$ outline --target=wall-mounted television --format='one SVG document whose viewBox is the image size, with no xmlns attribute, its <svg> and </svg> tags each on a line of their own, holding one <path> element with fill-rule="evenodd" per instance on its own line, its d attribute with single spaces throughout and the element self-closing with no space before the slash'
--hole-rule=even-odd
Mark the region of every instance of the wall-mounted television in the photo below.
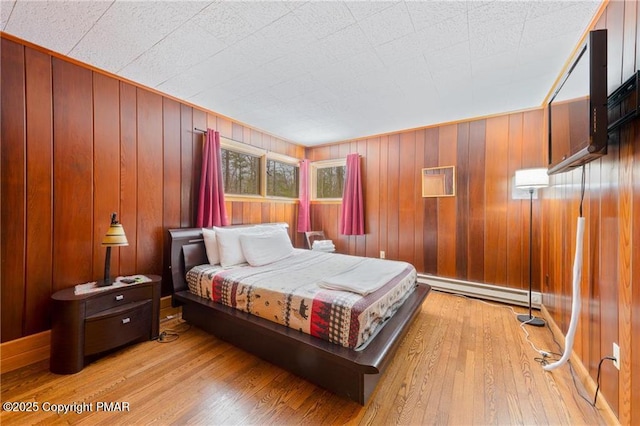
<svg viewBox="0 0 640 426">
<path fill-rule="evenodd" d="M 607 29 L 590 31 L 585 43 L 577 53 L 576 57 L 551 98 L 548 105 L 549 141 L 549 161 L 548 174 L 562 173 L 587 163 L 606 154 L 607 150 L 607 128 L 608 124 L 607 99 Z"/>
</svg>

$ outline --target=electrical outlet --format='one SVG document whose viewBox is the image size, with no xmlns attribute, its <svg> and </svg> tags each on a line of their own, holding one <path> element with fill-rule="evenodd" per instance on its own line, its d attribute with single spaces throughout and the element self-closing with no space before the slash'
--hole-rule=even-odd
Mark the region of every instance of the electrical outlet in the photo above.
<svg viewBox="0 0 640 426">
<path fill-rule="evenodd" d="M 385 259 L 385 251 L 380 251 L 380 257 L 381 259 Z"/>
<path fill-rule="evenodd" d="M 613 357 L 616 359 L 613 361 L 613 365 L 619 370 L 620 370 L 620 350 L 618 344 L 617 345 L 614 341 L 613 346 Z"/>
</svg>

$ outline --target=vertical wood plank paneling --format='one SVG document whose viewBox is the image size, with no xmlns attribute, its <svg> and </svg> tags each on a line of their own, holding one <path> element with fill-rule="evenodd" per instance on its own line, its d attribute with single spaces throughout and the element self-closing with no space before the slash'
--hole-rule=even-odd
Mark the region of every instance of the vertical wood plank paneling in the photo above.
<svg viewBox="0 0 640 426">
<path fill-rule="evenodd" d="M 193 226 L 192 217 L 196 214 L 194 210 L 192 197 L 194 184 L 192 179 L 193 169 L 193 137 L 194 130 L 193 121 L 193 109 L 183 104 L 181 106 L 181 200 L 181 227 L 188 227 Z"/>
<path fill-rule="evenodd" d="M 506 223 L 507 185 L 508 176 L 505 161 L 508 155 L 508 136 L 509 116 L 501 116 L 487 119 L 486 128 L 486 152 L 485 175 L 486 183 L 485 190 L 486 197 L 485 232 L 485 244 L 484 248 L 485 254 L 491 253 L 491 256 L 485 256 L 485 282 L 490 284 L 507 285 L 506 274 L 507 244 Z"/>
<path fill-rule="evenodd" d="M 270 205 L 273 203 L 262 203 L 261 206 L 261 222 L 263 223 L 267 223 L 271 222 Z M 295 229 L 297 233 L 297 226 Z"/>
<path fill-rule="evenodd" d="M 398 243 L 398 259 L 407 262 L 413 262 L 415 255 L 414 249 L 415 237 L 415 225 L 414 220 L 416 192 L 415 185 L 415 173 L 416 139 L 415 131 L 400 133 L 399 156 L 399 170 L 398 201 L 399 219 L 398 234 L 400 237 Z"/>
<path fill-rule="evenodd" d="M 633 131 L 632 126 L 625 126 L 620 132 L 621 141 L 619 177 L 620 187 L 620 193 L 618 210 L 619 214 L 618 249 L 618 299 L 617 303 L 619 312 L 618 323 L 618 342 L 621 354 L 632 353 L 631 348 L 632 337 L 631 333 L 632 281 L 632 275 L 631 262 L 632 258 L 633 204 Z M 631 362 L 630 357 L 622 357 L 619 380 L 619 418 L 622 424 L 630 424 L 631 402 L 629 398 L 631 394 Z"/>
<path fill-rule="evenodd" d="M 242 141 L 245 143 L 251 144 L 251 137 L 252 129 L 248 127 L 244 126 L 242 128 L 243 130 Z"/>
<path fill-rule="evenodd" d="M 618 237 L 620 219 L 618 207 L 619 199 L 619 159 L 620 151 L 619 138 L 616 138 L 615 143 L 610 138 L 608 146 L 608 154 L 601 159 L 602 169 L 601 228 L 600 275 L 599 283 L 600 289 L 601 319 L 602 317 L 600 349 L 601 357 L 611 352 L 613 342 L 619 343 L 619 326 L 618 288 L 619 284 L 618 269 L 618 258 L 620 254 L 618 250 Z M 618 374 L 614 367 L 610 365 L 603 365 L 603 373 L 609 378 L 602 386 L 602 391 L 608 395 L 607 400 L 612 406 L 615 412 L 618 413 Z"/>
<path fill-rule="evenodd" d="M 636 223 L 638 223 L 638 191 L 637 178 L 639 141 L 636 124 L 610 135 L 607 156 L 586 165 L 587 183 L 585 198 L 584 215 L 587 222 L 582 290 L 586 313 L 582 314 L 575 350 L 587 366 L 591 377 L 595 380 L 601 356 L 610 355 L 613 341 L 619 344 L 623 363 L 619 372 L 607 362 L 602 365 L 600 391 L 623 424 L 634 424 L 640 417 L 630 401 L 637 399 L 639 361 L 632 355 L 639 351 L 637 318 L 633 316 L 640 306 L 640 299 L 633 284 L 637 274 L 633 265 L 638 256 Z M 580 201 L 579 170 L 552 177 L 553 188 L 544 192 L 545 204 L 543 220 L 545 224 L 544 244 L 550 255 L 543 258 L 544 272 L 551 277 L 545 302 L 556 321 L 566 330 L 570 313 L 571 254 L 575 248 L 575 217 Z M 636 2 L 609 2 L 595 28 L 608 28 L 608 75 L 609 91 L 615 89 L 624 79 L 627 74 L 638 69 L 638 7 Z M 624 365 L 625 358 L 631 361 L 629 365 Z"/>
<path fill-rule="evenodd" d="M 251 209 L 250 214 L 250 218 L 249 223 L 260 223 L 261 219 L 261 203 L 257 202 L 252 202 L 254 203 L 250 203 Z M 285 218 L 285 222 L 291 223 L 291 204 L 285 204 L 286 213 Z"/>
<path fill-rule="evenodd" d="M 26 103 L 26 174 L 27 178 L 26 211 L 26 263 L 25 278 L 26 282 L 25 311 L 32 314 L 25 315 L 24 334 L 31 334 L 46 330 L 51 325 L 49 320 L 52 271 L 53 267 L 52 238 L 53 134 L 51 62 L 49 55 L 26 47 L 25 54 Z"/>
<path fill-rule="evenodd" d="M 468 263 L 468 280 L 482 282 L 484 278 L 484 262 L 485 254 L 484 250 L 485 230 L 485 181 L 484 177 L 486 145 L 486 119 L 470 122 L 469 137 L 469 168 L 468 172 L 469 186 L 469 245 L 467 249 Z"/>
<path fill-rule="evenodd" d="M 438 275 L 452 278 L 456 276 L 456 227 L 457 215 L 456 209 L 457 197 L 440 197 L 438 201 L 437 213 L 438 219 L 437 234 L 438 232 Z M 456 146 L 458 125 L 453 124 L 439 127 L 439 141 L 438 156 L 440 165 L 456 165 Z"/>
<path fill-rule="evenodd" d="M 367 140 L 367 148 L 365 165 L 366 169 L 367 179 L 364 183 L 365 207 L 365 225 L 367 234 L 365 256 L 374 258 L 379 256 L 380 224 L 380 190 L 381 180 L 385 178 L 380 174 L 380 138 L 376 138 Z"/>
<path fill-rule="evenodd" d="M 225 117 L 218 116 L 217 119 L 216 129 L 220 134 L 220 136 L 228 138 L 233 139 L 233 125 L 232 121 Z M 195 112 L 198 110 L 194 110 L 194 114 Z"/>
<path fill-rule="evenodd" d="M 529 288 L 524 283 L 528 283 L 529 247 L 528 243 L 529 239 L 529 200 L 512 200 L 515 171 L 522 168 L 523 124 L 523 114 L 511 114 L 509 118 L 509 125 L 507 185 L 507 281 L 512 287 Z"/>
<path fill-rule="evenodd" d="M 111 213 L 118 212 L 118 220 L 121 220 L 120 213 L 120 117 L 119 81 L 95 72 L 93 76 L 94 152 L 94 178 L 93 201 L 94 206 L 93 229 L 94 242 L 93 265 L 93 280 L 104 278 L 105 256 L 106 248 L 101 246 L 102 239 L 109 228 Z M 119 273 L 120 248 L 111 248 L 111 276 L 116 277 Z M 128 229 L 123 225 L 126 234 Z"/>
<path fill-rule="evenodd" d="M 424 271 L 424 257 L 422 254 L 424 250 L 424 213 L 425 215 L 424 202 L 422 197 L 421 176 L 421 171 L 424 165 L 425 145 L 425 129 L 416 130 L 416 148 L 414 162 L 414 197 L 415 201 L 414 220 L 414 258 L 413 263 L 418 271 Z"/>
<path fill-rule="evenodd" d="M 640 354 L 640 287 L 637 283 L 640 276 L 640 167 L 640 123 L 637 119 L 633 127 L 633 131 L 630 142 L 632 144 L 633 156 L 633 173 L 632 177 L 633 187 L 633 203 L 631 212 L 632 224 L 632 238 L 631 242 L 632 252 L 631 256 L 632 296 L 632 302 L 630 308 L 632 317 L 630 322 L 631 330 L 630 354 Z M 640 400 L 640 383 L 638 383 L 640 372 L 640 356 L 631 357 L 631 363 L 629 372 L 631 379 L 631 391 L 629 396 L 631 401 L 636 401 Z M 640 404 L 633 403 L 631 407 L 630 420 L 629 424 L 636 424 L 640 423 Z M 640 23 L 640 15 L 637 22 Z M 640 46 L 640 42 L 635 43 Z"/>
<path fill-rule="evenodd" d="M 438 203 L 437 198 L 423 198 L 424 217 L 423 236 L 423 245 L 424 243 L 423 255 L 424 271 L 431 274 L 438 274 L 438 255 L 439 251 L 438 242 Z M 439 166 L 439 130 L 436 128 L 430 128 L 425 130 L 424 164 L 424 168 L 431 167 Z"/>
<path fill-rule="evenodd" d="M 379 166 L 380 166 L 379 173 L 381 177 L 379 188 L 379 201 L 380 205 L 379 222 L 379 251 L 388 251 L 388 226 L 387 222 L 389 201 L 388 200 L 388 189 L 389 185 L 387 177 L 388 173 L 388 163 L 389 141 L 388 136 L 382 136 L 380 139 L 380 148 L 379 153 L 380 157 Z"/>
<path fill-rule="evenodd" d="M 25 67 L 24 46 L 2 39 L 0 52 L 2 65 L 0 100 L 0 122 L 2 136 L 1 151 L 1 189 L 2 193 L 1 212 L 1 228 L 2 232 L 1 245 L 2 255 L 0 260 L 2 266 L 1 270 L 2 290 L 0 294 L 2 304 L 1 319 L 2 343 L 22 336 L 24 315 L 23 309 L 25 293 L 25 209 L 26 198 L 25 183 L 26 151 L 25 128 Z"/>
<path fill-rule="evenodd" d="M 548 164 L 547 155 L 547 139 L 545 131 L 544 116 L 541 110 L 536 111 L 530 111 L 523 113 L 522 158 L 522 167 L 544 167 Z M 534 287 L 536 290 L 540 290 L 540 283 L 543 281 L 540 267 L 541 263 L 541 256 L 542 234 L 541 230 L 542 216 L 542 200 L 545 189 L 538 192 L 538 198 L 533 207 L 533 221 L 534 225 L 533 234 L 533 248 L 532 261 L 534 266 L 532 271 Z M 522 240 L 522 244 L 527 248 L 523 251 L 524 259 L 528 262 L 528 232 Z M 523 218 L 528 218 L 528 213 L 525 207 L 521 213 Z M 528 270 L 523 278 L 527 286 L 528 284 Z M 515 283 L 513 287 L 518 287 Z"/>
<path fill-rule="evenodd" d="M 366 140 L 361 140 L 356 143 L 356 147 L 355 149 L 363 159 L 364 164 L 362 166 L 362 171 L 361 169 L 363 186 L 368 185 L 366 184 L 368 177 L 368 170 L 366 166 L 366 163 L 368 160 L 366 156 L 367 148 L 367 144 Z M 365 256 L 366 250 L 366 239 L 369 232 L 366 215 L 365 218 L 365 235 L 359 235 L 355 237 L 356 243 L 356 247 L 355 254 L 358 256 Z M 363 202 L 365 206 L 367 202 L 365 190 L 363 188 Z M 366 214 L 366 206 L 365 208 L 365 216 Z"/>
<path fill-rule="evenodd" d="M 261 148 L 263 148 L 263 133 L 253 129 L 251 129 L 251 132 L 250 143 L 254 146 Z"/>
<path fill-rule="evenodd" d="M 469 244 L 469 226 L 468 222 L 469 218 L 469 122 L 458 124 L 457 138 L 456 167 L 456 242 L 455 246 L 456 254 L 456 277 L 460 279 L 467 279 L 468 263 L 467 248 Z"/>
<path fill-rule="evenodd" d="M 240 202 L 234 202 L 236 201 L 232 202 L 231 223 L 234 224 L 242 224 L 243 222 L 243 207 L 244 203 Z"/>
<path fill-rule="evenodd" d="M 168 270 L 165 247 L 164 227 L 191 226 L 195 212 L 193 208 L 201 161 L 201 135 L 193 133 L 194 121 L 201 127 L 211 118 L 217 127 L 218 117 L 177 102 L 164 99 L 156 94 L 60 59 L 52 59 L 48 53 L 29 47 L 25 60 L 24 45 L 2 38 L 2 201 L 2 280 L 13 283 L 2 291 L 2 338 L 11 339 L 42 330 L 49 326 L 49 297 L 52 291 L 103 276 L 104 250 L 100 244 L 112 210 L 118 211 L 131 245 L 112 251 L 112 275 L 140 273 L 142 268 L 156 272 Z M 272 219 L 280 218 L 295 227 L 296 205 L 286 203 L 250 203 L 248 216 L 242 218 L 243 202 L 235 210 L 240 212 L 239 222 L 260 221 L 264 211 Z M 267 145 L 285 153 L 306 153 L 304 148 L 252 130 L 223 118 L 219 122 L 243 139 L 267 140 Z M 361 243 L 364 249 L 364 240 L 355 242 L 356 252 Z"/>
<path fill-rule="evenodd" d="M 181 215 L 181 162 L 180 158 L 181 150 L 181 111 L 179 103 L 163 97 L 163 272 L 162 291 L 163 295 L 171 293 L 172 286 L 170 266 L 170 237 L 167 230 L 180 227 Z"/>
<path fill-rule="evenodd" d="M 600 231 L 600 160 L 587 164 L 585 169 L 586 175 L 586 184 L 589 190 L 585 195 L 584 213 L 587 223 L 585 231 L 585 242 L 584 249 L 587 254 L 583 275 L 587 285 L 583 287 L 583 306 L 587 307 L 584 317 L 586 316 L 582 329 L 583 335 L 583 362 L 592 375 L 596 373 L 599 356 L 599 347 L 593 343 L 600 340 L 600 330 L 599 325 L 601 320 L 600 316 L 599 289 L 598 283 L 599 271 Z M 551 220 L 551 216 L 547 215 L 547 220 Z M 549 288 L 544 290 L 549 292 Z"/>
<path fill-rule="evenodd" d="M 250 223 L 251 211 L 251 203 L 247 202 L 243 202 L 242 205 L 242 219 L 241 223 Z M 281 212 L 278 216 L 278 221 L 282 221 L 283 219 L 283 212 Z"/>
<path fill-rule="evenodd" d="M 636 20 L 638 5 L 637 0 L 625 0 L 624 5 L 624 34 L 622 60 L 622 81 L 625 81 L 632 76 L 636 69 L 636 49 L 638 44 L 638 30 Z"/>
<path fill-rule="evenodd" d="M 74 65 L 60 65 L 63 61 L 54 59 L 53 72 L 47 71 L 43 53 L 41 58 L 27 56 L 27 67 L 17 76 L 11 57 L 17 50 L 22 51 L 24 47 L 2 39 L 2 205 L 3 283 L 8 273 L 5 245 L 11 244 L 21 272 L 10 280 L 13 284 L 8 291 L 3 286 L 2 299 L 2 338 L 7 340 L 6 327 L 12 327 L 20 333 L 41 327 L 41 321 L 30 311 L 37 306 L 37 297 L 31 291 L 31 282 L 37 277 L 72 275 L 70 270 L 61 270 L 59 259 L 70 257 L 77 259 L 78 251 L 87 258 L 76 264 L 89 265 L 89 273 L 72 272 L 90 279 L 92 263 L 97 264 L 96 250 L 100 250 L 97 232 L 98 208 L 90 201 L 98 195 L 92 192 L 87 197 L 87 185 L 94 185 L 97 192 L 108 190 L 100 183 L 98 164 L 103 146 L 98 139 L 107 136 L 98 130 L 100 112 L 100 83 L 96 81 L 96 99 L 94 103 L 90 72 Z M 617 372 L 607 365 L 603 368 L 601 392 L 614 405 L 624 421 L 638 422 L 638 408 L 630 407 L 624 398 L 637 399 L 637 372 L 640 368 L 632 354 L 640 351 L 637 335 L 640 325 L 633 313 L 640 311 L 640 292 L 632 286 L 629 294 L 625 281 L 625 274 L 634 283 L 640 261 L 636 241 L 640 239 L 638 212 L 639 151 L 637 123 L 633 135 L 624 137 L 613 144 L 607 157 L 588 166 L 587 210 L 589 226 L 585 258 L 585 285 L 588 325 L 581 327 L 577 350 L 586 362 L 593 378 L 600 356 L 610 353 L 611 341 L 623 339 L 630 333 L 632 342 L 622 343 L 623 359 L 629 360 L 628 371 Z M 507 206 L 505 224 L 513 219 L 507 185 L 504 189 L 505 200 L 497 203 L 495 187 L 501 180 L 493 177 L 484 183 L 485 171 L 493 168 L 500 157 L 490 144 L 495 142 L 490 134 L 496 131 L 495 121 L 505 117 L 469 122 L 468 158 L 469 194 L 467 280 L 486 282 L 485 277 L 499 275 L 496 259 L 510 257 L 515 246 L 509 233 L 495 236 L 496 219 L 502 204 Z M 541 241 L 549 254 L 533 263 L 543 262 L 545 274 L 533 280 L 539 283 L 548 274 L 550 279 L 545 300 L 551 313 L 566 330 L 568 320 L 570 267 L 575 227 L 574 221 L 578 195 L 575 187 L 579 180 L 579 171 L 554 179 L 554 186 L 543 192 L 545 201 L 534 213 L 534 223 L 543 223 L 544 233 L 534 237 L 534 247 Z M 367 212 L 372 208 L 377 223 L 364 239 L 349 239 L 343 247 L 359 253 L 361 241 L 365 246 L 365 254 L 387 250 L 390 234 L 395 231 L 389 224 L 395 213 L 398 224 L 396 244 L 398 254 L 404 251 L 405 225 L 400 223 L 400 193 L 396 202 L 389 201 L 390 189 L 387 179 L 404 154 L 402 145 L 394 152 L 390 152 L 388 140 L 402 137 L 399 133 L 365 141 L 347 141 L 338 146 L 309 149 L 309 157 L 316 159 L 335 158 L 334 154 L 347 146 L 365 155 L 365 171 L 369 182 L 377 174 L 381 192 L 376 209 L 367 195 Z M 120 83 L 120 188 L 121 218 L 130 241 L 138 241 L 137 222 L 148 215 L 147 208 L 138 205 L 139 190 L 143 185 L 138 178 L 138 165 L 148 153 L 137 142 L 138 120 L 136 88 L 126 83 Z M 616 87 L 633 67 L 640 64 L 640 47 L 637 36 L 640 8 L 632 1 L 612 2 L 598 26 L 610 28 L 610 86 Z M 190 226 L 195 213 L 193 207 L 193 173 L 198 151 L 194 149 L 193 108 L 180 103 L 179 189 L 180 225 Z M 30 222 L 34 214 L 46 216 L 46 208 L 24 208 L 25 203 L 47 204 L 46 195 L 31 198 L 32 183 L 41 179 L 46 182 L 46 168 L 41 169 L 38 164 L 46 162 L 46 144 L 42 140 L 44 152 L 33 144 L 41 131 L 46 141 L 46 128 L 54 130 L 49 147 L 54 151 L 49 171 L 54 191 L 50 203 L 53 233 L 78 240 L 84 249 L 71 248 L 68 243 L 58 252 L 59 244 L 51 238 L 37 246 L 35 222 Z M 438 234 L 437 199 L 414 200 L 423 215 L 422 230 L 416 225 L 414 230 L 422 234 L 422 243 L 414 235 L 415 258 L 421 256 L 425 272 L 439 273 L 436 262 L 442 249 L 437 242 Z M 210 115 L 224 135 L 283 153 L 305 152 L 304 148 L 291 146 L 288 142 L 247 128 L 226 118 Z M 240 221 L 255 220 L 258 211 L 260 219 L 295 221 L 295 206 L 281 203 L 250 204 L 244 217 L 244 202 L 229 202 L 229 212 Z M 535 147 L 544 147 L 545 136 L 541 132 L 542 112 L 524 113 L 522 155 L 523 166 L 538 166 L 537 158 L 544 162 L 544 150 L 539 158 Z M 337 239 L 339 205 L 313 205 L 311 217 Z M 121 249 L 121 274 L 138 272 L 136 264 L 136 244 Z M 23 212 L 14 209 L 11 214 L 18 217 L 18 222 L 11 220 L 11 230 L 15 223 L 22 224 L 16 229 L 26 237 L 9 239 L 7 205 L 15 197 Z M 436 140 L 435 150 L 426 143 L 423 151 L 425 167 L 430 153 L 435 151 L 436 159 L 432 165 L 438 165 L 438 128 L 424 129 L 425 141 Z M 45 254 L 55 251 L 50 270 L 36 270 L 30 265 L 39 249 Z M 74 199 L 72 204 L 58 194 L 60 176 L 68 180 L 71 175 L 82 178 L 73 179 Z M 495 238 L 505 241 L 508 257 L 498 251 L 483 250 L 484 242 Z M 12 305 L 24 310 L 19 321 L 12 323 L 5 320 L 11 313 Z M 45 85 L 47 80 L 54 83 L 47 96 L 29 88 L 40 84 Z M 18 178 L 26 176 L 26 181 L 14 188 L 8 176 L 13 174 L 18 168 Z M 460 275 L 462 267 L 458 265 L 461 235 L 456 234 L 456 275 Z M 52 289 L 75 284 L 78 278 L 73 277 L 64 282 L 48 283 Z M 503 162 L 498 170 L 504 181 L 510 180 L 512 170 L 505 168 Z M 458 137 L 452 148 L 457 156 L 464 151 L 463 140 Z M 515 268 L 503 272 L 508 278 L 506 286 L 514 286 Z M 47 99 L 53 110 L 54 124 L 47 124 Z M 159 202 L 162 224 L 166 223 L 166 201 Z M 161 192 L 163 198 L 173 192 L 164 186 L 168 179 L 163 177 Z M 159 163 L 160 170 L 168 171 L 164 151 Z M 80 225 L 82 232 L 69 236 L 71 220 L 75 229 Z M 162 113 L 160 128 L 167 132 L 166 113 Z M 401 185 L 403 171 L 398 165 L 394 174 Z M 632 235 L 630 242 L 618 236 L 628 230 Z M 370 156 L 370 152 L 378 152 L 377 165 Z M 94 109 L 96 113 L 95 132 L 91 118 Z M 420 157 L 417 132 L 415 154 Z M 7 80 L 27 78 L 26 90 L 25 83 Z M 62 206 L 67 204 L 73 206 L 72 213 Z M 162 139 L 162 149 L 168 149 L 167 141 Z M 6 144 L 10 141 L 19 140 L 18 146 Z M 625 386 L 631 387 L 633 394 L 627 395 Z M 69 166 L 81 162 L 80 169 Z M 514 145 L 511 139 L 508 143 L 510 151 Z M 75 192 L 79 185 L 79 203 Z M 156 248 L 162 252 L 162 240 Z M 28 119 L 25 125 L 25 103 Z M 625 377 L 630 377 L 630 383 L 624 383 Z M 633 172 L 629 169 L 632 156 Z M 429 218 L 430 205 L 434 214 Z M 396 164 L 390 154 L 399 160 Z M 37 66 L 38 58 L 44 61 Z M 462 165 L 459 157 L 459 172 Z"/>
<path fill-rule="evenodd" d="M 138 205 L 137 191 L 138 185 L 137 160 L 137 97 L 136 88 L 129 84 L 121 82 L 120 87 L 120 219 L 128 239 L 129 245 L 118 249 L 120 253 L 120 274 L 129 275 L 141 272 L 137 267 L 137 240 L 138 232 L 137 227 Z"/>
<path fill-rule="evenodd" d="M 611 1 L 607 7 L 606 22 L 608 43 L 607 44 L 607 75 L 608 93 L 613 92 L 623 81 L 623 69 L 624 29 L 625 1 Z"/>
<path fill-rule="evenodd" d="M 92 278 L 92 254 L 96 245 L 92 239 L 93 229 L 93 121 L 92 72 L 88 70 L 61 60 L 53 58 L 54 151 L 54 180 L 53 263 L 53 289 L 57 290 L 75 284 L 86 282 Z"/>
<path fill-rule="evenodd" d="M 394 206 L 391 208 L 387 207 L 387 250 L 386 257 L 392 259 L 399 259 L 399 193 L 400 149 L 399 151 L 400 138 L 399 134 L 389 135 L 388 141 L 387 162 L 387 169 L 386 173 L 387 179 L 387 200 L 388 206 Z"/>
<path fill-rule="evenodd" d="M 236 141 L 243 142 L 244 142 L 244 133 L 243 126 L 239 124 L 234 122 L 233 124 L 232 122 L 232 134 L 231 139 Z"/>
<path fill-rule="evenodd" d="M 162 185 L 163 181 L 158 174 L 163 168 L 163 130 L 162 97 L 149 91 L 138 89 L 137 93 L 138 135 L 138 186 L 137 190 L 138 204 L 137 266 L 139 273 L 151 273 L 161 275 L 162 271 L 161 259 L 163 258 L 163 190 Z"/>
</svg>

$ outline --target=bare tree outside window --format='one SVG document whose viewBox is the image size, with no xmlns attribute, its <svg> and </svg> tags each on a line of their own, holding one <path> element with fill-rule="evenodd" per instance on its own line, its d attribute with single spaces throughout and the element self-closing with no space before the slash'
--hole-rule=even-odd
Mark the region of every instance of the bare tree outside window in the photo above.
<svg viewBox="0 0 640 426">
<path fill-rule="evenodd" d="M 299 169 L 296 165 L 289 164 L 274 160 L 269 159 L 267 162 L 267 195 L 271 196 L 293 198 L 297 198 L 299 190 Z"/>
<path fill-rule="evenodd" d="M 337 166 L 333 167 L 323 167 L 317 169 L 316 182 L 316 199 L 341 198 L 343 193 L 344 181 L 346 169 L 346 166 Z"/>
<path fill-rule="evenodd" d="M 260 195 L 260 157 L 226 149 L 222 149 L 222 165 L 224 188 L 225 194 L 252 195 Z"/>
</svg>

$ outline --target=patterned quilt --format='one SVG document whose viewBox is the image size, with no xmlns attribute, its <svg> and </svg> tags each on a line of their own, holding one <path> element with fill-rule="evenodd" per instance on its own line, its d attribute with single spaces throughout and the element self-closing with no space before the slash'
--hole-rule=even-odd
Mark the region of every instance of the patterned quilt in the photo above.
<svg viewBox="0 0 640 426">
<path fill-rule="evenodd" d="M 224 269 L 219 266 L 200 265 L 187 272 L 187 280 L 191 293 L 286 326 L 348 348 L 363 349 L 387 320 L 393 315 L 415 288 L 416 280 L 416 270 L 412 265 L 402 262 L 405 266 L 402 271 L 377 290 L 365 296 L 349 291 L 324 289 L 317 284 L 325 277 L 335 276 L 355 267 L 362 261 L 391 262 L 399 262 L 296 249 L 294 255 L 261 267 L 242 266 Z"/>
</svg>

